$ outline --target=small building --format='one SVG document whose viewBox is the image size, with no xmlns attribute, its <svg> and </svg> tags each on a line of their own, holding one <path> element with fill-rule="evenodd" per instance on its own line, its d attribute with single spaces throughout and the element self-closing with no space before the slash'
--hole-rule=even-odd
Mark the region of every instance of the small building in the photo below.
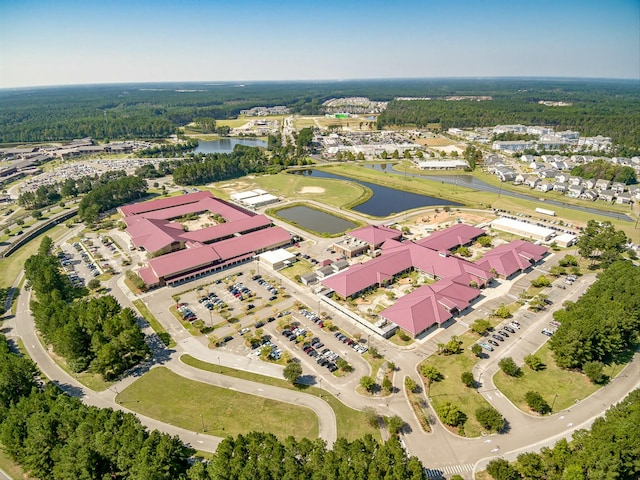
<svg viewBox="0 0 640 480">
<path fill-rule="evenodd" d="M 553 187 L 554 191 L 557 191 L 561 193 L 565 193 L 568 191 L 569 185 L 568 183 L 558 182 L 559 183 L 555 183 Z"/>
<path fill-rule="evenodd" d="M 577 236 L 573 234 L 568 233 L 564 233 L 554 237 L 554 241 L 559 247 L 566 248 L 570 247 L 575 244 L 577 240 Z"/>
<path fill-rule="evenodd" d="M 557 233 L 552 229 L 513 219 L 502 217 L 491 222 L 491 227 L 495 229 L 529 238 L 546 242 L 550 241 Z"/>
<path fill-rule="evenodd" d="M 616 197 L 616 203 L 619 204 L 631 204 L 633 200 L 631 194 L 627 192 L 621 192 L 623 193 L 618 193 Z"/>
<path fill-rule="evenodd" d="M 257 208 L 279 202 L 281 200 L 277 196 L 270 194 L 266 193 L 244 199 L 242 202 L 245 205 L 252 208 Z"/>
<path fill-rule="evenodd" d="M 279 270 L 287 267 L 291 265 L 296 262 L 297 258 L 294 254 L 284 249 L 276 249 L 278 250 L 269 251 L 259 254 L 258 257 L 260 262 L 270 267 L 274 270 Z"/>
</svg>

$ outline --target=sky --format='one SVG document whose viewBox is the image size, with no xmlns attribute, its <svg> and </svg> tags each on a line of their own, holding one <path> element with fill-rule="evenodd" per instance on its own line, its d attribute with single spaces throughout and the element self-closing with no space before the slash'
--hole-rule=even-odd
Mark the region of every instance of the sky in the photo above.
<svg viewBox="0 0 640 480">
<path fill-rule="evenodd" d="M 331 80 L 370 78 L 484 77 L 580 77 L 640 79 L 640 0 L 209 0 L 0 0 L 0 88 L 48 85 L 179 81 L 224 82 L 228 81 Z"/>
</svg>

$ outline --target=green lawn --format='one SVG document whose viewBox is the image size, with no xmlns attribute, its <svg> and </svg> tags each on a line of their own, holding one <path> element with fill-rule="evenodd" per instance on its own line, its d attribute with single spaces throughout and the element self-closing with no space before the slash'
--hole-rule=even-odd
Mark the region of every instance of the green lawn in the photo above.
<svg viewBox="0 0 640 480">
<path fill-rule="evenodd" d="M 426 379 L 422 377 L 428 395 L 434 408 L 448 401 L 457 405 L 459 409 L 469 417 L 464 425 L 464 432 L 466 437 L 476 437 L 481 435 L 483 429 L 475 418 L 475 412 L 477 408 L 491 405 L 474 389 L 467 387 L 461 382 L 461 374 L 465 371 L 471 371 L 478 359 L 472 354 L 468 348 L 475 340 L 472 335 L 466 334 L 459 337 L 463 343 L 461 347 L 462 353 L 447 356 L 435 354 L 420 364 L 420 368 L 426 364 L 436 367 L 445 378 L 440 381 L 432 383 L 429 389 Z"/>
<path fill-rule="evenodd" d="M 148 322 L 151 327 L 160 337 L 167 347 L 172 348 L 176 346 L 176 342 L 172 338 L 163 326 L 160 324 L 152 313 L 142 301 L 143 300 L 136 300 L 132 302 L 142 317 Z"/>
<path fill-rule="evenodd" d="M 303 387 L 303 392 L 323 398 L 331 406 L 336 416 L 338 437 L 343 437 L 350 441 L 360 438 L 366 434 L 370 434 L 379 440 L 381 439 L 379 429 L 367 426 L 364 414 L 345 405 L 336 397 L 332 395 L 325 390 L 315 387 Z M 203 370 L 220 373 L 234 377 L 297 391 L 300 389 L 293 386 L 285 380 L 252 373 L 227 367 L 223 367 L 198 360 L 188 355 L 183 355 L 179 358 L 186 364 Z"/>
<path fill-rule="evenodd" d="M 551 407 L 553 403 L 553 411 L 557 412 L 570 407 L 577 401 L 583 399 L 600 388 L 600 386 L 592 384 L 585 375 L 578 372 L 560 369 L 554 362 L 549 346 L 545 344 L 534 354 L 542 359 L 542 362 L 546 365 L 546 369 L 537 372 L 533 371 L 525 365 L 521 366 L 522 376 L 518 378 L 510 377 L 500 372 L 496 373 L 493 379 L 496 386 L 517 406 L 524 411 L 530 411 L 524 399 L 524 394 L 529 391 L 538 391 Z M 604 368 L 605 375 L 610 375 L 620 370 L 615 364 Z M 557 397 L 554 404 L 554 398 L 557 393 Z"/>
<path fill-rule="evenodd" d="M 267 399 L 186 379 L 163 367 L 158 367 L 148 372 L 117 396 L 117 401 L 125 407 L 153 418 L 193 431 L 203 431 L 203 424 L 207 433 L 219 436 L 236 435 L 256 431 L 272 433 L 282 440 L 290 435 L 298 439 L 305 438 L 316 438 L 318 434 L 318 421 L 314 412 L 306 408 Z"/>
<path fill-rule="evenodd" d="M 332 206 L 337 207 L 366 200 L 370 194 L 365 188 L 353 182 L 291 174 L 289 173 L 281 173 L 276 175 L 268 175 L 258 176 L 253 179 L 257 186 L 266 190 L 275 195 L 291 199 L 297 199 L 301 200 L 308 199 Z M 320 187 L 325 190 L 321 193 L 317 192 L 303 193 L 303 187 Z"/>
<path fill-rule="evenodd" d="M 289 267 L 284 268 L 278 271 L 280 273 L 288 278 L 296 283 L 296 276 L 301 275 L 299 276 L 309 273 L 313 271 L 313 265 L 308 261 L 300 258 L 294 263 Z"/>
<path fill-rule="evenodd" d="M 2 275 L 0 275 L 0 288 L 7 288 L 11 286 L 22 269 L 27 258 L 36 253 L 44 234 L 50 236 L 55 242 L 68 232 L 68 228 L 63 224 L 52 228 L 29 242 L 8 257 L 0 259 L 0 271 L 2 271 Z"/>
</svg>

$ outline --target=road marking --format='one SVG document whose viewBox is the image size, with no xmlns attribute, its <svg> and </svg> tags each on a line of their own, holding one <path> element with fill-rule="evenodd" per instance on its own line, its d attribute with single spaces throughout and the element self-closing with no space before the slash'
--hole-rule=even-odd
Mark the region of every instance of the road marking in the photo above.
<svg viewBox="0 0 640 480">
<path fill-rule="evenodd" d="M 569 427 L 573 426 L 573 423 L 569 423 L 568 422 L 567 427 Z"/>
<path fill-rule="evenodd" d="M 491 452 L 497 452 L 499 451 L 499 447 L 495 447 L 497 448 L 491 449 Z"/>
<path fill-rule="evenodd" d="M 492 399 L 491 395 L 488 395 L 487 393 L 487 397 L 489 400 L 493 400 Z"/>
<path fill-rule="evenodd" d="M 205 442 L 201 440 L 196 440 L 198 441 L 196 442 L 201 444 Z"/>
<path fill-rule="evenodd" d="M 558 418 L 561 420 L 565 418 L 566 417 L 563 415 Z"/>
<path fill-rule="evenodd" d="M 485 443 L 490 443 L 493 441 L 490 439 L 488 439 L 483 442 Z"/>
<path fill-rule="evenodd" d="M 258 388 L 257 391 L 261 391 L 259 392 L 265 391 L 261 388 Z"/>
</svg>

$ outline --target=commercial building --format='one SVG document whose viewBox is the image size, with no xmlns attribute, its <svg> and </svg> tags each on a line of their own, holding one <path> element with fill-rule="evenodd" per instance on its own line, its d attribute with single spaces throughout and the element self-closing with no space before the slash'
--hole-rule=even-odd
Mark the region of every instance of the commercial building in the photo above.
<svg viewBox="0 0 640 480">
<path fill-rule="evenodd" d="M 557 233 L 552 229 L 521 221 L 509 218 L 502 217 L 491 222 L 491 227 L 497 230 L 545 242 L 549 242 Z"/>
<path fill-rule="evenodd" d="M 281 227 L 275 227 L 267 217 L 253 213 L 215 197 L 208 191 L 189 194 L 125 206 L 119 209 L 127 226 L 126 233 L 130 236 L 132 246 L 149 253 L 152 257 L 138 272 L 148 287 L 172 285 L 194 279 L 252 259 L 256 254 L 291 244 L 291 235 Z M 215 225 L 187 232 L 181 223 L 173 220 L 192 214 L 208 215 L 211 221 L 223 221 Z"/>
</svg>

